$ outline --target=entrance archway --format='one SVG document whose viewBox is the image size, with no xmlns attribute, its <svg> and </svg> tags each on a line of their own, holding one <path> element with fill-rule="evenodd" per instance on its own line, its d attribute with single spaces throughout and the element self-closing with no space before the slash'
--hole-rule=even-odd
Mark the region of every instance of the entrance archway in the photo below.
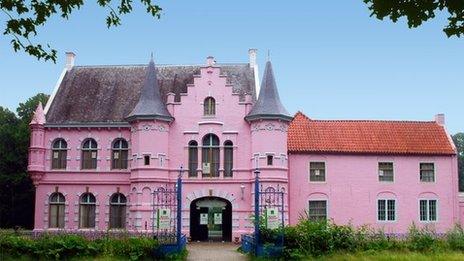
<svg viewBox="0 0 464 261">
<path fill-rule="evenodd" d="M 192 201 L 190 205 L 190 236 L 193 241 L 231 241 L 232 237 L 232 205 L 228 200 L 217 197 L 202 197 Z"/>
</svg>

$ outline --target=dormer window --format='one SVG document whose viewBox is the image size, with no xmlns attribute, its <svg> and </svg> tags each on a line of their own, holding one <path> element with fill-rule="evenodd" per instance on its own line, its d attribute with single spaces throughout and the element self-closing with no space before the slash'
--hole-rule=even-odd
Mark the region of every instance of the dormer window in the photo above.
<svg viewBox="0 0 464 261">
<path fill-rule="evenodd" d="M 212 97 L 207 97 L 204 101 L 204 116 L 214 116 L 215 114 L 215 99 Z"/>
</svg>

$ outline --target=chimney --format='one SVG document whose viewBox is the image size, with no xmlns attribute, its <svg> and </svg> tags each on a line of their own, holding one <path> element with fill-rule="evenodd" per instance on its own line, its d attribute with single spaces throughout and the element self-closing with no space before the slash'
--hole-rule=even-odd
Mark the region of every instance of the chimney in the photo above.
<svg viewBox="0 0 464 261">
<path fill-rule="evenodd" d="M 252 48 L 248 50 L 249 58 L 249 62 L 250 68 L 254 68 L 256 66 L 257 58 L 257 49 Z"/>
<path fill-rule="evenodd" d="M 213 65 L 217 62 L 215 61 L 213 56 L 208 56 L 207 59 L 207 66 L 215 66 Z"/>
<path fill-rule="evenodd" d="M 443 126 L 445 125 L 445 114 L 441 113 L 436 115 L 435 116 L 435 122 L 440 125 Z"/>
<path fill-rule="evenodd" d="M 75 56 L 77 56 L 72 52 L 66 52 L 66 67 L 67 71 L 69 71 L 73 68 L 75 60 Z"/>
</svg>

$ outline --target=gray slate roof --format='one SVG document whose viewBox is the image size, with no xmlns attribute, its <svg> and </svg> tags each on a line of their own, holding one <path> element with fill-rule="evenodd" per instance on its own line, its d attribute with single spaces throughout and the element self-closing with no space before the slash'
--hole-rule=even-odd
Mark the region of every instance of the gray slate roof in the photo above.
<svg viewBox="0 0 464 261">
<path fill-rule="evenodd" d="M 116 66 L 74 66 L 65 76 L 46 115 L 47 124 L 110 123 L 126 122 L 126 118 L 134 109 L 139 100 L 144 81 L 146 77 L 147 65 L 120 65 Z M 199 75 L 202 65 L 157 65 L 156 68 L 158 84 L 163 102 L 166 102 L 166 94 L 170 92 L 175 93 L 175 101 L 180 101 L 180 93 L 187 93 L 187 84 L 193 83 L 194 75 Z M 245 94 L 250 94 L 256 100 L 254 73 L 247 62 L 238 64 L 216 64 L 221 70 L 221 74 L 228 76 L 228 83 L 232 84 L 234 92 L 240 94 L 240 100 L 244 100 Z"/>
<path fill-rule="evenodd" d="M 267 61 L 262 81 L 258 100 L 257 101 L 248 115 L 246 116 L 246 120 L 251 121 L 261 119 L 278 119 L 287 121 L 291 121 L 292 117 L 281 103 L 278 91 L 275 80 L 271 62 Z"/>
<path fill-rule="evenodd" d="M 160 94 L 154 61 L 151 59 L 148 66 L 145 79 L 138 102 L 132 112 L 125 118 L 129 121 L 137 119 L 158 119 L 172 122 L 173 118 L 168 111 L 165 104 L 162 100 Z"/>
</svg>

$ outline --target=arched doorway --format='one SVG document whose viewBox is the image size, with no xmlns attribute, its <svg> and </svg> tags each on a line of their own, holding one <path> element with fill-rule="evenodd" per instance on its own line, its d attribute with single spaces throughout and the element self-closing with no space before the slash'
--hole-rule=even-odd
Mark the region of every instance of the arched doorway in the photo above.
<svg viewBox="0 0 464 261">
<path fill-rule="evenodd" d="M 230 202 L 222 198 L 216 197 L 202 197 L 191 202 L 190 209 L 190 236 L 193 241 L 231 241 L 232 237 L 232 206 Z"/>
</svg>

